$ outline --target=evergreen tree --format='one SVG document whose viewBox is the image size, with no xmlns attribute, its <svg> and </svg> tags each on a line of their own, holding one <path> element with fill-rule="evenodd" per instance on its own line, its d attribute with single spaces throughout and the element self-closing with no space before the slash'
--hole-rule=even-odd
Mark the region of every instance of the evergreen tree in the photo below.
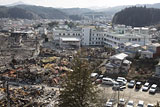
<svg viewBox="0 0 160 107">
<path fill-rule="evenodd" d="M 59 107 L 95 107 L 97 103 L 96 96 L 97 98 L 97 92 L 98 92 L 96 87 L 92 84 L 91 77 L 90 79 L 91 70 L 89 66 L 89 64 L 86 60 L 82 60 L 76 57 L 73 62 L 72 66 L 73 72 L 68 72 L 64 82 L 62 85 L 62 90 L 60 91 L 59 102 Z"/>
</svg>

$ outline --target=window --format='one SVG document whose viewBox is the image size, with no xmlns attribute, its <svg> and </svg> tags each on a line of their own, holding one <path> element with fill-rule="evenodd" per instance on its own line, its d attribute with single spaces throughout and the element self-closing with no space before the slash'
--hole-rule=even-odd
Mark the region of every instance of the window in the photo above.
<svg viewBox="0 0 160 107">
<path fill-rule="evenodd" d="M 138 40 L 139 41 L 141 41 L 140 37 Z"/>
<path fill-rule="evenodd" d="M 130 37 L 128 41 L 131 41 L 131 39 Z"/>
</svg>

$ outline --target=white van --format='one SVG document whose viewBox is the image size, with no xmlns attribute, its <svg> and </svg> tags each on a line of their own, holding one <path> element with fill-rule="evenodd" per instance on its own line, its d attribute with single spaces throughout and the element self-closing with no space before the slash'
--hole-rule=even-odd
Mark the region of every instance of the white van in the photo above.
<svg viewBox="0 0 160 107">
<path fill-rule="evenodd" d="M 117 78 L 117 82 L 118 82 L 123 85 L 126 85 L 127 84 L 127 80 L 123 77 L 119 77 Z"/>
<path fill-rule="evenodd" d="M 102 79 L 102 84 L 109 85 L 113 85 L 117 83 L 117 81 L 116 83 L 113 79 L 105 77 L 103 78 Z"/>
</svg>

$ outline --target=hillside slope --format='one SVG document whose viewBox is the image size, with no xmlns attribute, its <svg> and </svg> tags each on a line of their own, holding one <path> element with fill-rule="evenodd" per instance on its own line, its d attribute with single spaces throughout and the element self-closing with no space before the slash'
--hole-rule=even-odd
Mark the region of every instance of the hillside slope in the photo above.
<svg viewBox="0 0 160 107">
<path fill-rule="evenodd" d="M 149 8 L 143 7 L 131 7 L 127 8 L 115 14 L 112 21 L 113 24 L 122 24 L 131 26 L 138 27 L 147 26 L 157 24 L 160 22 L 160 9 Z"/>
</svg>

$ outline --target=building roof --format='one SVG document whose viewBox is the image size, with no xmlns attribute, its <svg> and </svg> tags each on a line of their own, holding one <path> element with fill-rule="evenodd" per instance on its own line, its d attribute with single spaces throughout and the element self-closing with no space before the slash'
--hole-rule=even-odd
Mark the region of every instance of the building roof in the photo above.
<svg viewBox="0 0 160 107">
<path fill-rule="evenodd" d="M 130 42 L 125 42 L 124 44 L 125 46 L 129 46 L 133 44 Z"/>
<path fill-rule="evenodd" d="M 159 47 L 160 45 L 159 43 L 153 43 L 150 45 L 157 47 Z"/>
<path fill-rule="evenodd" d="M 124 60 L 123 63 L 126 64 L 131 64 L 132 62 L 128 60 Z"/>
<path fill-rule="evenodd" d="M 121 54 L 117 54 L 115 55 L 110 57 L 111 59 L 115 59 L 124 60 L 128 55 L 124 53 L 119 53 Z"/>
<path fill-rule="evenodd" d="M 77 38 L 75 38 L 71 37 L 73 38 L 67 38 L 61 37 L 60 39 L 63 41 L 75 41 L 79 42 L 81 40 Z"/>
<path fill-rule="evenodd" d="M 137 48 L 135 47 L 140 47 L 142 45 L 136 44 L 134 44 L 130 46 Z"/>
</svg>

